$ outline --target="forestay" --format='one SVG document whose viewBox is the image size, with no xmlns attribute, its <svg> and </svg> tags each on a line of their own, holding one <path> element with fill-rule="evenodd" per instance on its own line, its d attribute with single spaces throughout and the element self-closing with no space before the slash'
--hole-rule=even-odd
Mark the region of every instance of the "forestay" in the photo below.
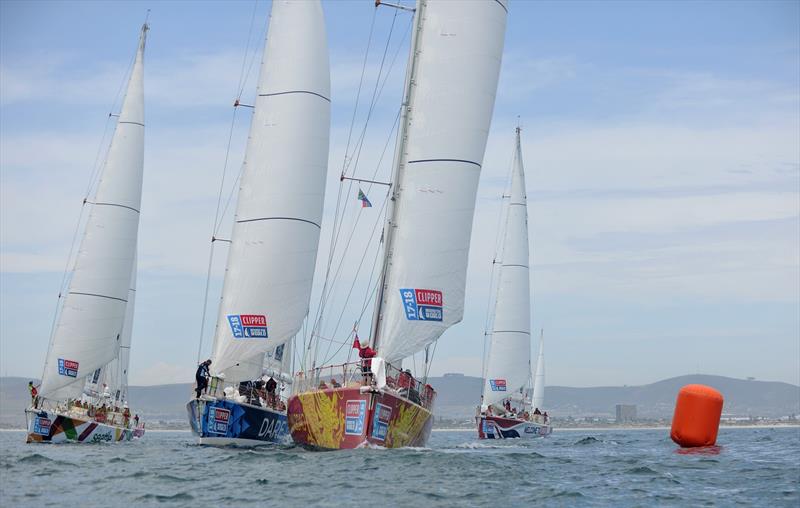
<svg viewBox="0 0 800 508">
<path fill-rule="evenodd" d="M 400 155 L 396 178 L 394 211 L 387 225 L 388 248 L 384 290 L 379 307 L 377 338 L 379 354 L 393 363 L 420 350 L 437 339 L 447 328 L 461 321 L 463 315 L 467 262 L 477 187 L 493 110 L 503 47 L 507 12 L 506 2 L 496 1 L 423 0 L 418 3 L 417 16 L 424 12 L 418 35 L 416 69 L 410 86 L 405 149 Z"/>
<path fill-rule="evenodd" d="M 530 360 L 531 356 L 529 257 L 526 191 L 520 139 L 518 128 L 512 168 L 512 180 L 503 234 L 497 291 L 486 370 L 483 403 L 490 405 L 519 392 L 530 380 Z"/>
<path fill-rule="evenodd" d="M 142 30 L 137 52 L 117 125 L 100 178 L 72 275 L 46 359 L 40 392 L 45 397 L 56 399 L 80 395 L 86 377 L 116 357 L 126 312 L 137 243 L 143 171 L 144 136 L 143 64 L 147 25 Z"/>
<path fill-rule="evenodd" d="M 293 338 L 307 313 L 319 240 L 328 156 L 330 120 L 330 75 L 323 12 L 319 1 L 274 1 L 272 7 L 268 35 L 260 72 L 258 91 L 246 154 L 215 336 L 211 369 L 214 374 L 224 373 L 227 381 L 238 381 L 260 377 L 264 353 Z"/>
</svg>

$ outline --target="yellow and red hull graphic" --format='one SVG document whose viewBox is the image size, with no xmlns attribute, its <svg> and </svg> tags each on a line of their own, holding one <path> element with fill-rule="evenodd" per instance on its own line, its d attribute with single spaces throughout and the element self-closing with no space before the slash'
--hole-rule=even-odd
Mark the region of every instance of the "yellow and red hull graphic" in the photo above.
<svg viewBox="0 0 800 508">
<path fill-rule="evenodd" d="M 51 443 L 72 442 L 89 443 L 106 442 L 129 441 L 133 438 L 133 430 L 105 424 L 90 420 L 85 420 L 49 411 L 28 409 L 26 413 L 28 426 L 27 443 Z"/>
<path fill-rule="evenodd" d="M 349 449 L 373 445 L 389 448 L 424 446 L 429 438 L 433 423 L 432 411 L 392 393 L 378 392 L 361 393 L 359 387 L 344 387 L 303 392 L 292 396 L 289 400 L 287 413 L 290 432 L 295 443 L 315 448 L 334 450 L 339 449 Z"/>
</svg>

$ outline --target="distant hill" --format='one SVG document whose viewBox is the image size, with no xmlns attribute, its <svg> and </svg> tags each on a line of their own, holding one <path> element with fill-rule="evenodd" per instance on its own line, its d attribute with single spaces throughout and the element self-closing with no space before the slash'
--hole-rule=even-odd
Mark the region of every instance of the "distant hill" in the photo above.
<svg viewBox="0 0 800 508">
<path fill-rule="evenodd" d="M 573 416 L 610 416 L 614 414 L 616 404 L 636 404 L 639 417 L 652 418 L 670 418 L 677 393 L 683 385 L 696 383 L 709 385 L 719 390 L 725 397 L 724 413 L 746 416 L 776 417 L 800 413 L 800 387 L 786 383 L 743 380 L 719 376 L 701 375 L 688 375 L 672 378 L 643 386 L 572 388 L 574 387 L 548 386 L 545 392 L 546 408 L 551 415 L 560 417 Z M 184 406 L 191 394 L 191 383 L 140 387 L 132 386 L 129 391 L 131 407 L 150 421 L 179 421 L 187 419 Z M 436 417 L 455 418 L 468 418 L 473 415 L 481 393 L 481 378 L 458 375 L 429 378 L 429 383 L 437 388 L 438 396 L 435 411 Z M 6 377 L 0 379 L 0 426 L 24 427 L 24 410 L 29 401 L 26 385 L 30 378 Z"/>
</svg>

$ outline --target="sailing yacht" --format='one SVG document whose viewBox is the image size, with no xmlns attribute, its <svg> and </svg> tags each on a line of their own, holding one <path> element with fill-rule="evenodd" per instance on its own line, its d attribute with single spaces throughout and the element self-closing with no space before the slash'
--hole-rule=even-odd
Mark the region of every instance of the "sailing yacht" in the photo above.
<svg viewBox="0 0 800 508">
<path fill-rule="evenodd" d="M 503 48 L 507 11 L 505 0 L 417 0 L 393 170 L 390 204 L 384 229 L 383 262 L 370 336 L 367 346 L 355 341 L 363 361 L 318 367 L 296 373 L 288 408 L 289 429 L 295 442 L 316 449 L 344 449 L 371 445 L 389 448 L 426 445 L 433 423 L 432 414 L 436 393 L 433 387 L 401 367 L 404 359 L 427 348 L 463 317 L 467 262 L 478 181 L 492 115 Z"/>
<path fill-rule="evenodd" d="M 208 390 L 186 404 L 191 427 L 201 444 L 253 446 L 289 440 L 284 392 L 291 381 L 290 340 L 298 333 L 308 311 L 320 234 L 328 156 L 330 124 L 330 74 L 323 11 L 319 0 L 273 1 L 237 205 L 214 340 Z"/>
<path fill-rule="evenodd" d="M 499 271 L 494 303 L 492 324 L 487 330 L 489 345 L 485 366 L 481 404 L 476 418 L 479 438 L 492 439 L 548 436 L 552 430 L 546 416 L 542 414 L 544 382 L 543 333 L 540 342 L 540 351 L 535 380 L 533 402 L 529 398 L 526 389 L 531 383 L 530 284 L 527 202 L 519 126 L 516 130 L 516 142 L 512 167 L 511 185 L 505 210 L 505 222 L 502 232 L 502 245 L 500 254 L 494 263 Z"/>
<path fill-rule="evenodd" d="M 136 55 L 116 127 L 93 201 L 85 201 L 91 208 L 71 277 L 50 341 L 38 397 L 26 411 L 28 442 L 83 442 L 125 441 L 144 434 L 144 422 L 135 425 L 127 404 L 127 378 L 133 319 L 136 272 L 136 257 L 143 174 L 144 139 L 143 66 L 145 44 L 148 27 L 146 23 L 142 27 Z"/>
</svg>

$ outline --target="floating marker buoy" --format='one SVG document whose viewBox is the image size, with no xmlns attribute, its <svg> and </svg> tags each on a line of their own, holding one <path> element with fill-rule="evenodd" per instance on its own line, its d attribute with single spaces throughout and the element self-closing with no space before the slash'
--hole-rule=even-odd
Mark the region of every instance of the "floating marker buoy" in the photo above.
<svg viewBox="0 0 800 508">
<path fill-rule="evenodd" d="M 670 436 L 674 442 L 683 447 L 693 447 L 712 446 L 716 442 L 723 405 L 723 395 L 715 389 L 704 385 L 692 384 L 682 387 L 678 394 L 672 423 Z"/>
</svg>

